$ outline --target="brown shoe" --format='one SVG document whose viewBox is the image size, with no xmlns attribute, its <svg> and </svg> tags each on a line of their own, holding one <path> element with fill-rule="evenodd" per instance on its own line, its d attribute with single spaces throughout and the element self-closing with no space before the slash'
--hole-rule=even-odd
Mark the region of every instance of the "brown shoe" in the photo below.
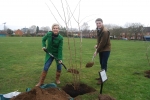
<svg viewBox="0 0 150 100">
<path fill-rule="evenodd" d="M 61 71 L 56 71 L 56 84 L 60 84 L 60 77 Z"/>
<path fill-rule="evenodd" d="M 100 78 L 95 78 L 95 80 L 100 80 Z"/>
<path fill-rule="evenodd" d="M 97 85 L 101 85 L 102 83 L 102 81 L 100 80 L 98 80 Z"/>
</svg>

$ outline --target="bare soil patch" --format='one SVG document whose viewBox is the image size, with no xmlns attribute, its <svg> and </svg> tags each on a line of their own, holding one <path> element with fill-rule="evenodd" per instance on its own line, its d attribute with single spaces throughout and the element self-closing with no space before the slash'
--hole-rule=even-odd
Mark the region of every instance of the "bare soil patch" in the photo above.
<svg viewBox="0 0 150 100">
<path fill-rule="evenodd" d="M 81 95 L 92 92 L 93 92 L 97 91 L 95 89 L 91 87 L 86 85 L 87 84 L 79 84 L 78 88 L 76 89 L 74 89 L 74 85 L 72 84 L 67 84 L 66 86 L 62 87 L 63 90 L 72 97 L 77 97 L 75 96 Z"/>
</svg>

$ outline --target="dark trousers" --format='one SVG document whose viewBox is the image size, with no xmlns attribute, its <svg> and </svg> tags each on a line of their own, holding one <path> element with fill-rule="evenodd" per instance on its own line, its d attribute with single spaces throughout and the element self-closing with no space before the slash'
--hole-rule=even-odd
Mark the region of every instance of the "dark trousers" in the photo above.
<svg viewBox="0 0 150 100">
<path fill-rule="evenodd" d="M 110 51 L 104 51 L 99 53 L 99 57 L 100 61 L 101 69 L 105 69 L 106 72 L 107 70 L 107 63 L 110 53 Z"/>
<path fill-rule="evenodd" d="M 47 61 L 44 66 L 44 69 L 43 70 L 47 72 L 54 59 L 53 57 L 50 57 Z M 57 63 L 59 62 L 55 60 L 57 65 L 57 71 L 61 71 L 61 64 Z"/>
</svg>

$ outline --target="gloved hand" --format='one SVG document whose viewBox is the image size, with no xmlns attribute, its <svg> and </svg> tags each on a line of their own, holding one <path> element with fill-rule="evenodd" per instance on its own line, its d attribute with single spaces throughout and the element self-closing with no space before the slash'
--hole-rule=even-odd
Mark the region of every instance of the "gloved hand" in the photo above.
<svg viewBox="0 0 150 100">
<path fill-rule="evenodd" d="M 46 50 L 45 46 L 44 48 L 43 46 L 42 50 Z"/>
<path fill-rule="evenodd" d="M 94 48 L 97 49 L 97 45 L 95 45 Z"/>
<path fill-rule="evenodd" d="M 62 62 L 62 60 L 59 60 L 60 65 Z"/>
</svg>

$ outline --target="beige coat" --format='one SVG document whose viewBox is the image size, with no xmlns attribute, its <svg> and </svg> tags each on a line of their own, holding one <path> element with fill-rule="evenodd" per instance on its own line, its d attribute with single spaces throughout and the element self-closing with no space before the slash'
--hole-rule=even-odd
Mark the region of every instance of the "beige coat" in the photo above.
<svg viewBox="0 0 150 100">
<path fill-rule="evenodd" d="M 110 51 L 111 49 L 111 45 L 110 40 L 109 36 L 110 38 L 110 34 L 108 30 L 104 27 L 103 27 L 100 32 L 97 32 L 97 53 L 105 51 Z"/>
</svg>

